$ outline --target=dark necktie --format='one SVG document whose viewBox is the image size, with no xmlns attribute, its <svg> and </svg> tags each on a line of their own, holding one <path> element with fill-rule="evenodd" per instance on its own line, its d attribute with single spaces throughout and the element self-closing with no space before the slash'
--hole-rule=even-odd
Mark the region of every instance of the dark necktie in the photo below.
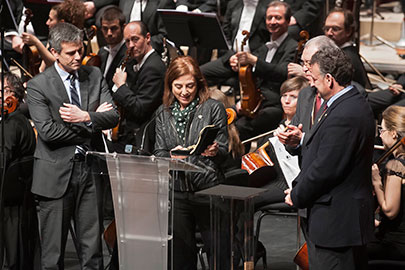
<svg viewBox="0 0 405 270">
<path fill-rule="evenodd" d="M 70 83 L 70 87 L 69 87 L 71 95 L 71 104 L 73 104 L 80 108 L 81 107 L 79 95 L 77 90 L 76 87 L 75 83 L 76 77 L 74 74 L 71 74 L 69 77 Z"/>
</svg>

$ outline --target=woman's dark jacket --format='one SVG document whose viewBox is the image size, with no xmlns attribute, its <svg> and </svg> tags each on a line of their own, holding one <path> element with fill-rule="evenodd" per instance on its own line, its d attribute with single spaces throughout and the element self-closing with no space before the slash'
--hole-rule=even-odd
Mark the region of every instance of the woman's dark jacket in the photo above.
<svg viewBox="0 0 405 270">
<path fill-rule="evenodd" d="M 170 150 L 179 145 L 186 147 L 197 143 L 198 137 L 201 129 L 208 125 L 215 125 L 221 127 L 215 140 L 219 145 L 219 151 L 215 157 L 207 157 L 199 155 L 193 155 L 184 160 L 202 168 L 204 172 L 186 172 L 184 177 L 179 177 L 177 186 L 175 183 L 175 190 L 180 191 L 198 191 L 215 185 L 222 181 L 224 177 L 222 171 L 219 169 L 221 162 L 225 161 L 228 149 L 227 117 L 223 104 L 213 99 L 209 99 L 203 103 L 196 106 L 194 111 L 190 112 L 190 116 L 186 128 L 185 142 L 182 142 L 176 131 L 175 124 L 175 119 L 171 112 L 171 108 L 164 108 L 163 105 L 157 110 L 156 127 L 156 138 L 154 155 L 161 157 L 170 157 Z"/>
</svg>

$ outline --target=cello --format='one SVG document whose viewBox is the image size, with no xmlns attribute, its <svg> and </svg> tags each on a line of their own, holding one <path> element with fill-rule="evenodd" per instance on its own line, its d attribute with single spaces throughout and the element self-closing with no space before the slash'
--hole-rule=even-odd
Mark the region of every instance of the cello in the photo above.
<svg viewBox="0 0 405 270">
<path fill-rule="evenodd" d="M 253 119 L 256 115 L 263 99 L 260 90 L 256 88 L 255 80 L 253 76 L 252 67 L 250 64 L 242 66 L 239 63 L 239 80 L 240 84 L 241 104 L 241 113 L 246 116 Z M 241 45 L 241 50 L 242 52 L 245 45 L 250 36 L 250 34 L 247 30 L 243 30 L 241 34 L 245 35 Z"/>
</svg>

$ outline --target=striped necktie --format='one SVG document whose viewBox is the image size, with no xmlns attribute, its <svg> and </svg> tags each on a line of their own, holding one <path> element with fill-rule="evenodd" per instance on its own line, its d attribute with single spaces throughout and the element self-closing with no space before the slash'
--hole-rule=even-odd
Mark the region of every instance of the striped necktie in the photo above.
<svg viewBox="0 0 405 270">
<path fill-rule="evenodd" d="M 76 88 L 75 79 L 76 81 L 76 76 L 74 74 L 70 74 L 72 75 L 69 75 L 70 85 L 69 90 L 70 88 L 71 98 L 71 104 L 73 104 L 80 108 L 81 107 L 80 100 L 78 92 Z"/>
</svg>

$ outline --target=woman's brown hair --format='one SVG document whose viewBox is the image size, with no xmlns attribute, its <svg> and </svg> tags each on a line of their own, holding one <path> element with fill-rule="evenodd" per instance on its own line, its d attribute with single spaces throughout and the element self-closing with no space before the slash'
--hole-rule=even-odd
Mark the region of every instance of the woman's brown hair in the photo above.
<svg viewBox="0 0 405 270">
<path fill-rule="evenodd" d="M 86 8 L 83 2 L 79 0 L 66 0 L 60 4 L 54 6 L 52 9 L 55 10 L 58 21 L 64 20 L 62 21 L 69 23 L 70 23 L 74 25 L 80 29 L 83 29 L 85 20 L 84 18 L 86 10 Z"/>
<path fill-rule="evenodd" d="M 171 62 L 166 72 L 164 84 L 164 88 L 163 103 L 165 107 L 171 106 L 175 98 L 172 92 L 172 85 L 173 81 L 184 75 L 192 75 L 196 81 L 197 93 L 199 97 L 199 102 L 200 104 L 206 101 L 209 97 L 209 93 L 206 81 L 201 72 L 198 66 L 193 58 L 189 56 L 178 56 Z"/>
<path fill-rule="evenodd" d="M 387 130 L 392 131 L 396 131 L 398 135 L 399 139 L 400 139 L 405 136 L 405 107 L 393 105 L 389 107 L 383 112 L 382 116 L 385 122 L 385 123 Z"/>
</svg>

